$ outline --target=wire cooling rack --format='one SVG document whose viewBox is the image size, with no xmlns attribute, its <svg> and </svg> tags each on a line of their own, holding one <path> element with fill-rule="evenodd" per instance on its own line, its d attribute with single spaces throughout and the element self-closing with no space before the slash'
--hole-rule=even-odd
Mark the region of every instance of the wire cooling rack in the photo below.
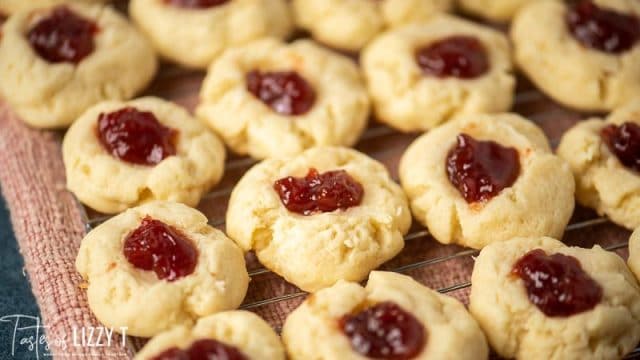
<svg viewBox="0 0 640 360">
<path fill-rule="evenodd" d="M 380 267 L 380 269 L 407 274 L 424 284 L 441 292 L 455 297 L 467 305 L 473 259 L 479 251 L 454 245 L 442 245 L 436 242 L 425 228 L 415 224 L 405 238 L 405 249 L 395 258 Z M 286 317 L 305 297 L 305 293 L 261 265 L 250 252 L 246 257 L 249 274 L 252 278 L 247 296 L 241 308 L 255 312 L 260 315 L 279 331 Z M 523 79 L 519 79 L 519 83 L 513 111 L 526 117 L 541 127 L 548 136 L 553 147 L 557 145 L 562 133 L 576 122 L 587 116 L 562 107 L 552 102 Z M 598 244 L 610 251 L 614 251 L 626 259 L 629 231 L 615 225 L 587 209 L 578 206 L 563 238 L 567 244 L 588 247 Z M 384 163 L 389 170 L 393 178 L 397 180 L 397 165 L 400 157 L 410 142 L 416 138 L 417 134 L 401 134 L 373 121 L 355 148 Z M 239 179 L 256 161 L 252 159 L 231 156 L 226 165 L 225 176 L 220 184 L 203 198 L 198 207 L 208 218 L 212 226 L 224 230 L 226 208 L 232 189 Z M 203 77 L 202 73 L 170 67 L 162 70 L 158 79 L 148 93 L 174 101 L 192 110 L 197 102 L 197 94 Z M 84 222 L 88 231 L 110 218 L 83 207 Z M 627 358 L 640 358 L 640 347 L 629 354 Z M 134 339 L 133 344 L 138 346 L 142 343 Z"/>
</svg>

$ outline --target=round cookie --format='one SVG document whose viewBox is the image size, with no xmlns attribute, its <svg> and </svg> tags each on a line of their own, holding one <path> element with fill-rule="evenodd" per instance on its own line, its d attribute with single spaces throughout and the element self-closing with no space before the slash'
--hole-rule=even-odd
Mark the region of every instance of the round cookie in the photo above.
<svg viewBox="0 0 640 360">
<path fill-rule="evenodd" d="M 605 30 L 585 20 L 583 25 L 575 27 L 575 32 L 583 34 L 583 41 L 573 35 L 566 19 L 578 16 L 569 14 L 571 7 L 587 13 L 601 11 L 607 12 L 602 17 L 612 17 L 611 12 L 625 16 L 633 16 L 636 20 L 611 19 L 612 26 L 624 29 L 624 22 L 636 21 L 640 15 L 640 3 L 633 0 L 602 0 L 574 2 L 571 6 L 562 1 L 543 0 L 532 2 L 520 10 L 512 22 L 511 36 L 514 46 L 515 60 L 522 71 L 545 93 L 560 103 L 580 110 L 591 111 L 604 111 L 613 109 L 640 97 L 640 40 L 632 44 L 624 41 L 609 29 Z M 624 31 L 635 31 L 637 41 L 640 34 L 637 23 Z M 609 38 L 605 37 L 614 34 Z"/>
<path fill-rule="evenodd" d="M 452 4 L 452 0 L 383 0 L 379 1 L 361 0 L 293 0 L 292 6 L 297 24 L 302 28 L 309 31 L 316 40 L 333 47 L 350 51 L 358 51 L 380 32 L 389 27 L 394 27 L 408 23 L 424 21 L 437 13 L 449 10 Z"/>
<path fill-rule="evenodd" d="M 630 229 L 640 228 L 640 174 L 637 169 L 625 166 L 611 149 L 603 136 L 604 129 L 613 126 L 620 128 L 624 123 L 631 123 L 640 128 L 640 105 L 632 103 L 611 113 L 605 121 L 597 118 L 592 118 L 578 123 L 564 134 L 557 150 L 558 155 L 567 161 L 575 177 L 576 187 L 576 199 L 583 205 L 594 209 L 601 215 L 605 215 L 618 224 Z M 635 155 L 638 160 L 640 140 L 637 136 L 636 141 Z M 623 142 L 633 144 L 632 140 L 623 140 Z"/>
<path fill-rule="evenodd" d="M 34 10 L 32 9 L 48 7 L 54 5 L 64 3 L 74 2 L 95 3 L 103 3 L 111 1 L 109 0 L 0 0 L 0 14 L 12 14 L 19 11 Z"/>
<path fill-rule="evenodd" d="M 196 114 L 213 128 L 233 151 L 240 154 L 248 154 L 255 158 L 281 157 L 293 155 L 313 146 L 351 146 L 356 142 L 366 125 L 369 113 L 369 100 L 363 80 L 356 65 L 349 59 L 333 53 L 307 40 L 298 40 L 288 45 L 270 38 L 227 51 L 211 65 L 200 93 L 200 101 Z"/>
<path fill-rule="evenodd" d="M 620 257 L 597 246 L 591 249 L 568 247 L 555 239 L 547 238 L 519 238 L 507 242 L 491 244 L 483 249 L 476 260 L 471 280 L 472 284 L 469 309 L 485 332 L 492 347 L 501 357 L 523 359 L 620 359 L 635 347 L 640 339 L 640 288 Z M 522 278 L 514 272 L 524 255 L 532 256 L 531 250 L 543 250 L 545 259 L 539 267 L 529 264 L 529 275 Z M 544 296 L 534 292 L 531 296 L 526 288 L 530 285 L 534 291 L 547 291 Z M 539 306 L 532 301 L 541 301 Z M 575 299 L 573 303 L 564 299 Z M 576 263 L 581 270 L 576 271 Z"/>
<path fill-rule="evenodd" d="M 359 281 L 365 278 L 371 270 L 395 256 L 404 246 L 403 236 L 409 229 L 411 218 L 406 199 L 400 187 L 394 183 L 383 165 L 354 150 L 345 148 L 317 147 L 290 158 L 265 160 L 248 171 L 239 182 L 232 192 L 226 217 L 226 231 L 245 251 L 254 250 L 261 263 L 305 291 L 314 291 L 334 284 L 339 280 Z"/>
<path fill-rule="evenodd" d="M 87 110 L 70 128 L 65 135 L 62 148 L 68 187 L 83 203 L 103 213 L 116 213 L 130 207 L 154 200 L 164 200 L 180 202 L 193 206 L 198 203 L 202 195 L 220 181 L 224 170 L 225 150 L 221 141 L 202 124 L 190 116 L 186 110 L 167 101 L 156 98 L 148 97 L 125 102 L 103 102 Z M 122 123 L 110 125 L 112 130 L 101 133 L 98 129 L 103 121 L 113 114 L 123 114 Z M 156 127 L 149 126 L 127 136 L 126 130 L 136 129 L 138 121 L 145 120 L 144 116 L 154 116 Z M 170 131 L 168 138 L 159 139 L 157 144 L 143 142 L 150 137 L 150 131 L 160 127 L 162 134 Z M 137 160 L 136 153 L 119 153 L 121 149 L 134 148 L 153 161 L 143 163 L 130 161 Z M 115 146 L 107 147 L 103 139 L 116 136 Z M 161 158 L 156 152 L 164 143 L 168 148 Z M 127 119 L 128 111 L 144 118 Z M 122 135 L 119 125 L 125 129 Z M 132 145 L 127 145 L 127 141 L 132 141 Z"/>
<path fill-rule="evenodd" d="M 82 241 L 75 267 L 86 281 L 89 306 L 98 319 L 106 326 L 117 330 L 126 327 L 127 335 L 149 337 L 178 325 L 191 325 L 196 319 L 221 311 L 235 309 L 241 304 L 246 293 L 249 280 L 242 251 L 221 232 L 209 226 L 207 218 L 198 211 L 181 204 L 166 202 L 153 202 L 126 211 L 106 221 L 87 234 Z M 195 265 L 190 272 L 182 269 L 191 262 L 184 261 L 194 250 L 196 255 Z M 175 236 L 182 236 L 189 245 L 188 249 L 180 248 Z M 147 257 L 153 257 L 153 267 L 141 267 L 139 262 L 150 261 Z M 158 230 L 158 222 L 172 230 Z M 171 247 L 170 237 L 177 245 Z M 176 268 L 175 263 L 183 265 Z"/>
<path fill-rule="evenodd" d="M 311 295 L 295 310 L 287 318 L 283 328 L 282 337 L 291 360 L 306 359 L 328 360 L 333 359 L 369 359 L 353 347 L 350 339 L 343 330 L 344 317 L 357 315 L 358 313 L 384 303 L 392 303 L 411 316 L 421 325 L 425 342 L 421 350 L 410 359 L 487 359 L 489 350 L 484 336 L 478 325 L 459 301 L 425 287 L 408 276 L 389 272 L 373 271 L 370 275 L 365 288 L 356 283 L 340 281 L 335 285 Z M 409 321 L 406 317 L 398 324 L 405 329 L 410 328 Z M 410 341 L 406 335 L 400 338 Z M 379 335 L 379 342 L 385 335 Z M 364 335 L 360 340 L 369 338 Z"/>
<path fill-rule="evenodd" d="M 364 49 L 361 61 L 367 84 L 378 120 L 403 132 L 428 130 L 446 122 L 460 114 L 501 112 L 509 109 L 512 103 L 515 84 L 507 39 L 502 33 L 487 27 L 447 15 L 439 15 L 425 23 L 413 24 L 392 30 L 379 36 Z M 445 66 L 460 75 L 437 73 Z M 419 52 L 425 54 L 420 61 Z M 465 75 L 466 70 L 473 72 Z"/>
<path fill-rule="evenodd" d="M 247 359 L 258 359 L 285 360 L 285 351 L 279 337 L 267 323 L 255 314 L 247 311 L 227 311 L 201 318 L 197 322 L 194 327 L 179 326 L 157 335 L 147 343 L 141 351 L 136 354 L 135 360 L 149 360 L 171 349 L 187 350 L 198 340 L 214 340 L 241 352 Z"/>
<path fill-rule="evenodd" d="M 0 47 L 0 93 L 24 121 L 32 126 L 40 128 L 67 127 L 89 107 L 103 100 L 121 100 L 131 98 L 151 81 L 157 69 L 157 60 L 152 48 L 145 39 L 124 17 L 108 6 L 69 3 L 58 7 L 29 11 L 18 12 L 11 16 L 3 26 Z M 92 22 L 96 26 L 83 32 L 93 32 L 85 42 L 91 42 L 93 50 L 80 59 L 64 60 L 56 58 L 52 63 L 33 47 L 28 38 L 29 34 L 40 24 L 57 16 L 58 22 L 62 19 Z M 55 55 L 79 55 L 78 51 L 68 49 L 69 43 L 65 40 Z M 63 37 L 54 33 L 48 37 L 39 35 L 40 45 L 50 44 L 56 39 L 64 41 Z"/>
<path fill-rule="evenodd" d="M 500 22 L 507 22 L 511 20 L 519 9 L 529 3 L 537 1 L 535 0 L 457 0 L 457 4 L 464 12 L 481 17 L 488 20 Z"/>
<path fill-rule="evenodd" d="M 401 183 L 410 200 L 411 208 L 416 219 L 427 227 L 435 239 L 444 244 L 454 243 L 479 249 L 493 242 L 503 241 L 518 236 L 561 236 L 572 214 L 574 207 L 574 181 L 568 165 L 552 153 L 543 132 L 531 122 L 515 114 L 468 115 L 435 129 L 415 140 L 402 157 L 399 168 Z"/>
<path fill-rule="evenodd" d="M 241 0 L 210 2 L 215 4 L 210 7 L 197 7 L 196 1 L 162 0 L 131 0 L 129 7 L 131 17 L 152 42 L 157 50 L 163 57 L 187 67 L 204 69 L 227 48 L 242 45 L 254 40 L 265 37 L 285 38 L 292 32 L 293 26 L 289 6 L 285 0 Z M 195 4 L 190 7 L 179 6 L 180 3 Z"/>
</svg>

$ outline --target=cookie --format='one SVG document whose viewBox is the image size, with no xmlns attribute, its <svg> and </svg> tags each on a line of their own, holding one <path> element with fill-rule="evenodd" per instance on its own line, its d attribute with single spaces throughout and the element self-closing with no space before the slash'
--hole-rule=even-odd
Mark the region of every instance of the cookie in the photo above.
<svg viewBox="0 0 640 360">
<path fill-rule="evenodd" d="M 636 279 L 640 279 L 640 228 L 634 231 L 631 236 L 629 240 L 628 248 L 629 252 L 628 265 L 630 269 L 633 273 L 635 275 Z"/>
<path fill-rule="evenodd" d="M 129 99 L 147 86 L 157 70 L 157 61 L 152 48 L 146 40 L 124 17 L 108 6 L 70 3 L 51 8 L 18 12 L 11 16 L 3 26 L 0 47 L 0 93 L 24 121 L 33 127 L 44 128 L 67 127 L 88 108 L 101 101 Z"/>
<path fill-rule="evenodd" d="M 635 347 L 640 339 L 640 287 L 620 257 L 597 246 L 591 249 L 569 247 L 554 239 L 531 237 L 492 244 L 482 250 L 476 260 L 471 280 L 472 284 L 469 309 L 484 331 L 493 349 L 503 358 L 530 359 L 620 359 Z"/>
<path fill-rule="evenodd" d="M 592 118 L 578 123 L 563 135 L 557 153 L 568 162 L 575 177 L 577 201 L 583 205 L 594 209 L 601 215 L 606 215 L 614 222 L 631 230 L 640 226 L 640 105 L 632 103 L 613 112 L 606 119 Z"/>
<path fill-rule="evenodd" d="M 425 287 L 408 276 L 389 272 L 373 271 L 370 275 L 366 287 L 350 282 L 340 281 L 335 285 L 311 295 L 286 318 L 282 334 L 289 356 L 292 360 L 305 359 L 329 360 L 334 359 L 426 359 L 488 359 L 488 346 L 480 328 L 461 303 L 452 298 Z M 382 328 L 371 328 L 379 323 Z M 389 334 L 398 332 L 396 336 Z"/>
<path fill-rule="evenodd" d="M 156 98 L 148 97 L 126 102 L 103 102 L 89 109 L 69 129 L 64 138 L 62 147 L 68 187 L 83 203 L 103 213 L 116 213 L 137 205 L 154 200 L 176 201 L 195 206 L 203 195 L 221 179 L 224 170 L 225 150 L 221 141 L 202 124 L 190 116 L 186 110 L 167 101 Z"/>
<path fill-rule="evenodd" d="M 246 251 L 253 250 L 262 264 L 303 290 L 313 291 L 330 286 L 340 280 L 359 281 L 365 278 L 371 270 L 395 256 L 404 246 L 403 236 L 409 229 L 411 218 L 406 199 L 400 187 L 394 183 L 383 165 L 354 150 L 334 147 L 316 147 L 290 158 L 264 160 L 246 173 L 233 190 L 226 215 L 226 228 L 228 235 Z"/>
<path fill-rule="evenodd" d="M 318 41 L 333 47 L 349 51 L 358 51 L 380 32 L 387 28 L 403 25 L 408 23 L 425 21 L 435 14 L 449 10 L 452 4 L 452 0 L 383 0 L 379 1 L 359 0 L 293 0 L 292 5 L 297 25 L 306 30 Z"/>
<path fill-rule="evenodd" d="M 633 0 L 611 0 L 577 1 L 570 4 L 560 1 L 542 0 L 532 2 L 521 10 L 514 19 L 511 28 L 511 36 L 514 46 L 515 60 L 520 68 L 543 92 L 562 104 L 584 111 L 604 111 L 611 110 L 640 97 L 640 33 L 638 25 L 640 18 L 640 3 Z"/>
<path fill-rule="evenodd" d="M 227 48 L 242 45 L 257 39 L 267 37 L 285 38 L 292 32 L 293 26 L 289 6 L 285 0 L 230 0 L 207 1 L 177 0 L 131 0 L 129 7 L 129 13 L 135 22 L 151 41 L 157 50 L 164 58 L 187 67 L 204 69 Z"/>
<path fill-rule="evenodd" d="M 191 352 L 192 356 L 186 359 L 205 358 L 207 354 L 217 360 L 219 355 L 223 359 L 258 359 L 285 360 L 285 352 L 279 337 L 267 323 L 254 313 L 243 311 L 227 311 L 208 316 L 198 320 L 194 327 L 179 326 L 158 335 L 148 342 L 140 352 L 136 354 L 135 360 L 151 360 L 163 355 L 168 356 L 173 355 L 175 359 L 182 359 L 181 355 L 188 356 Z"/>
<path fill-rule="evenodd" d="M 574 207 L 574 181 L 569 166 L 561 159 L 553 154 L 542 131 L 531 122 L 515 114 L 483 115 L 478 114 L 465 116 L 431 131 L 414 141 L 402 157 L 399 167 L 399 173 L 402 185 L 410 200 L 411 208 L 416 219 L 427 227 L 434 238 L 444 244 L 454 243 L 479 249 L 493 242 L 505 241 L 517 236 L 561 236 L 572 214 Z"/>
<path fill-rule="evenodd" d="M 12 14 L 19 11 L 33 10 L 33 9 L 49 7 L 58 4 L 72 2 L 97 3 L 104 3 L 110 0 L 25 0 L 0 0 L 0 14 Z"/>
<path fill-rule="evenodd" d="M 519 9 L 525 5 L 536 1 L 538 0 L 457 0 L 457 3 L 461 10 L 465 12 L 491 21 L 502 22 L 507 22 L 511 20 Z"/>
<path fill-rule="evenodd" d="M 106 221 L 87 234 L 82 240 L 75 267 L 87 283 L 87 293 L 89 305 L 96 317 L 106 326 L 118 331 L 125 327 L 127 335 L 149 337 L 179 325 L 191 325 L 196 319 L 218 312 L 237 308 L 245 296 L 249 280 L 242 251 L 221 232 L 208 225 L 206 217 L 198 211 L 181 204 L 166 202 L 153 202 L 126 211 Z"/>
<path fill-rule="evenodd" d="M 283 157 L 294 155 L 314 146 L 350 146 L 355 143 L 365 128 L 369 113 L 369 100 L 361 74 L 353 61 L 323 48 L 308 40 L 299 40 L 287 45 L 271 38 L 227 51 L 211 65 L 200 93 L 200 103 L 195 113 L 218 133 L 232 150 L 239 154 L 248 154 L 254 158 Z"/>
<path fill-rule="evenodd" d="M 502 112 L 509 109 L 513 101 L 515 81 L 512 71 L 509 46 L 506 36 L 496 30 L 461 19 L 446 15 L 439 15 L 424 23 L 407 25 L 382 34 L 374 40 L 364 49 L 361 59 L 362 66 L 378 120 L 403 132 L 427 130 L 442 124 L 461 114 Z"/>
</svg>

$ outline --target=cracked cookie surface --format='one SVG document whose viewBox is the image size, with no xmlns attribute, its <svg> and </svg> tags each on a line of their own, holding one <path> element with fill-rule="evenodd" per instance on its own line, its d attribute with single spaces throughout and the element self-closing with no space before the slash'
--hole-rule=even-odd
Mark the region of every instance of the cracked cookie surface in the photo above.
<svg viewBox="0 0 640 360">
<path fill-rule="evenodd" d="M 201 213 L 182 204 L 165 202 L 153 202 L 126 211 L 108 220 L 91 231 L 82 241 L 76 262 L 76 269 L 88 283 L 87 293 L 90 309 L 105 326 L 112 327 L 117 331 L 122 327 L 127 327 L 127 335 L 149 337 L 178 325 L 191 325 L 198 318 L 218 312 L 237 308 L 245 296 L 249 280 L 242 251 L 221 232 L 208 225 L 208 219 Z M 175 228 L 187 237 L 198 252 L 198 259 L 194 270 L 191 274 L 173 281 L 160 280 L 154 272 L 141 270 L 133 266 L 124 255 L 123 250 L 125 239 L 148 216 Z"/>
<path fill-rule="evenodd" d="M 411 144 L 400 161 L 399 172 L 401 183 L 410 200 L 411 208 L 416 219 L 427 227 L 436 240 L 445 244 L 455 243 L 478 249 L 494 242 L 507 240 L 516 236 L 561 236 L 574 210 L 574 181 L 568 165 L 552 153 L 544 133 L 533 123 L 515 114 L 481 115 L 464 115 L 454 121 L 437 128 L 420 137 Z M 459 134 L 467 134 L 478 140 L 487 140 L 517 150 L 520 164 L 520 172 L 515 182 L 486 202 L 468 203 L 460 192 L 452 183 L 447 174 L 447 157 Z"/>
<path fill-rule="evenodd" d="M 423 23 L 409 25 L 394 29 L 379 36 L 363 50 L 361 62 L 377 118 L 382 122 L 401 131 L 421 131 L 430 129 L 447 122 L 457 115 L 473 113 L 491 113 L 507 111 L 512 105 L 515 82 L 513 74 L 508 40 L 505 35 L 493 29 L 448 15 L 439 15 Z M 416 60 L 416 50 L 452 36 L 467 36 L 477 39 L 484 49 L 489 69 L 481 75 L 472 79 L 453 77 L 445 78 L 425 75 Z"/>
<path fill-rule="evenodd" d="M 224 170 L 225 150 L 221 141 L 202 124 L 189 115 L 187 111 L 179 106 L 159 98 L 147 97 L 125 102 L 103 102 L 89 109 L 68 130 L 63 141 L 62 149 L 67 179 L 67 187 L 84 203 L 100 212 L 109 213 L 116 213 L 136 205 L 155 200 L 164 200 L 181 202 L 194 207 L 203 195 L 221 179 Z M 176 131 L 175 142 L 176 153 L 151 166 L 133 164 L 114 157 L 101 143 L 97 135 L 98 120 L 101 114 L 109 113 L 130 107 L 153 113 L 160 124 Z"/>
<path fill-rule="evenodd" d="M 259 159 L 273 157 L 291 156 L 313 146 L 351 146 L 356 142 L 367 124 L 369 112 L 369 99 L 361 74 L 353 61 L 323 48 L 308 40 L 298 40 L 288 44 L 271 39 L 254 42 L 246 46 L 229 50 L 211 65 L 200 93 L 200 103 L 195 113 L 220 135 L 228 146 L 237 154 L 246 154 Z M 253 71 L 268 72 L 295 72 L 306 81 L 316 94 L 312 107 L 306 113 L 299 115 L 283 115 L 275 111 L 247 90 L 247 75 Z"/>
<path fill-rule="evenodd" d="M 454 353 L 456 359 L 488 359 L 488 345 L 480 328 L 461 303 L 453 298 L 439 293 L 426 287 L 407 276 L 390 272 L 372 271 L 365 287 L 356 283 L 341 281 L 330 288 L 324 289 L 311 295 L 295 310 L 288 317 L 283 328 L 283 340 L 290 358 L 294 360 L 311 358 L 319 360 L 341 359 L 356 360 L 368 359 L 353 350 L 349 340 L 337 325 L 340 318 L 381 302 L 393 302 L 414 317 L 424 326 L 426 341 L 422 350 L 412 359 L 451 359 Z"/>
<path fill-rule="evenodd" d="M 56 8 L 47 8 L 30 11 L 22 11 L 14 14 L 3 25 L 0 46 L 0 92 L 5 99 L 25 122 L 34 127 L 43 128 L 56 128 L 68 126 L 88 108 L 101 101 L 110 100 L 127 100 L 147 86 L 155 74 L 157 67 L 157 59 L 151 46 L 144 37 L 115 10 L 108 6 L 82 4 L 77 2 L 64 5 L 82 17 L 92 21 L 97 25 L 98 30 L 94 37 L 94 51 L 77 64 L 67 63 L 51 63 L 38 55 L 31 45 L 26 35 L 36 20 L 46 16 Z"/>
<path fill-rule="evenodd" d="M 640 287 L 620 257 L 597 246 L 591 249 L 569 247 L 553 238 L 515 238 L 507 242 L 491 244 L 482 250 L 476 260 L 471 280 L 472 284 L 469 309 L 485 332 L 492 347 L 500 356 L 507 358 L 532 359 L 619 359 L 634 348 L 640 339 Z M 558 253 L 574 257 L 579 261 L 582 269 L 602 287 L 603 293 L 600 303 L 590 310 L 567 317 L 548 317 L 529 300 L 522 280 L 512 274 L 514 263 L 532 249 L 542 249 L 549 255 Z"/>
<path fill-rule="evenodd" d="M 575 178 L 577 201 L 583 205 L 594 209 L 601 215 L 605 215 L 614 222 L 629 229 L 635 229 L 640 226 L 640 173 L 624 166 L 603 140 L 601 133 L 604 128 L 609 125 L 621 125 L 628 122 L 640 125 L 640 104 L 630 104 L 612 112 L 606 119 L 593 118 L 580 122 L 565 133 L 562 138 L 557 151 L 558 155 L 566 160 L 570 166 Z"/>
<path fill-rule="evenodd" d="M 334 147 L 319 147 L 310 149 L 294 157 L 279 159 L 268 159 L 255 166 L 246 173 L 234 189 L 230 199 L 226 219 L 227 232 L 245 251 L 254 250 L 261 263 L 303 290 L 312 291 L 332 285 L 339 280 L 361 281 L 369 272 L 398 253 L 404 246 L 403 236 L 409 229 L 411 218 L 406 199 L 401 189 L 390 177 L 383 165 L 354 150 Z M 312 167 L 321 172 L 343 170 L 362 185 L 364 192 L 361 203 L 345 210 L 318 213 L 306 216 L 287 210 L 274 188 L 274 182 L 287 176 L 304 177 Z"/>
<path fill-rule="evenodd" d="M 576 109 L 588 111 L 602 111 L 611 110 L 637 98 L 640 94 L 640 42 L 636 43 L 632 48 L 621 53 L 609 53 L 585 47 L 572 36 L 565 20 L 568 8 L 565 2 L 550 0 L 534 1 L 522 9 L 513 20 L 510 33 L 514 48 L 514 58 L 520 69 L 535 83 L 538 88 L 558 102 Z M 595 4 L 606 10 L 614 10 L 623 14 L 640 15 L 640 3 L 633 0 L 593 0 Z"/>
<path fill-rule="evenodd" d="M 506 22 L 512 19 L 519 9 L 528 4 L 539 0 L 457 0 L 458 6 L 464 11 L 483 18 L 489 20 L 501 22 Z"/>
</svg>

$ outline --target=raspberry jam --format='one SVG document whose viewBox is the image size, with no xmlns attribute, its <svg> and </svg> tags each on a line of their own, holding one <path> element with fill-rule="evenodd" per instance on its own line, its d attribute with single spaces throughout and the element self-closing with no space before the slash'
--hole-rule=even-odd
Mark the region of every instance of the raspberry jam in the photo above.
<svg viewBox="0 0 640 360">
<path fill-rule="evenodd" d="M 627 122 L 619 126 L 612 124 L 605 127 L 601 130 L 601 137 L 612 153 L 614 153 L 621 163 L 625 166 L 635 171 L 640 171 L 640 127 L 637 123 Z"/>
<path fill-rule="evenodd" d="M 355 314 L 347 315 L 339 320 L 339 326 L 343 332 L 349 339 L 353 350 L 363 356 L 375 359 L 402 360 L 413 358 L 419 354 L 425 346 L 427 335 L 424 326 L 412 315 L 393 302 L 382 302 Z"/>
<path fill-rule="evenodd" d="M 64 6 L 53 8 L 53 10 L 50 14 L 37 22 L 28 33 L 27 37 L 32 47 L 39 56 L 49 62 L 54 63 L 66 62 L 76 64 L 80 62 L 95 50 L 94 36 L 98 31 L 98 27 L 94 22 L 84 18 Z"/>
<path fill-rule="evenodd" d="M 605 9 L 600 7 L 590 0 L 578 1 L 570 5 L 566 14 L 566 21 L 569 29 L 574 38 L 583 45 L 590 48 L 609 53 L 617 54 L 628 50 L 634 46 L 640 36 L 640 22 L 636 16 L 625 14 L 609 9 Z"/>
<path fill-rule="evenodd" d="M 450 150 L 446 159 L 446 169 L 449 180 L 458 190 L 468 203 L 472 203 L 488 201 L 498 194 L 505 188 L 512 186 L 519 176 L 520 170 L 520 164 L 518 151 L 510 147 L 505 147 L 493 141 L 479 141 L 466 134 L 460 134 L 457 138 L 457 144 Z"/>
<path fill-rule="evenodd" d="M 415 55 L 416 62 L 425 74 L 441 78 L 450 77 L 454 77 L 464 79 L 470 79 L 478 77 L 487 72 L 489 68 L 489 62 L 485 47 L 476 37 L 459 35 L 446 38 L 416 50 Z"/>
<path fill-rule="evenodd" d="M 217 6 L 222 5 L 230 1 L 231 0 L 164 0 L 165 3 L 172 6 L 193 9 L 204 9 Z"/>
<path fill-rule="evenodd" d="M 277 113 L 282 115 L 293 116 L 302 115 L 308 112 L 312 107 L 315 101 L 316 95 L 314 90 L 308 82 L 296 72 L 269 72 L 251 71 L 246 76 L 247 88 L 255 97 L 259 99 Z"/>
<path fill-rule="evenodd" d="M 241 351 L 234 347 L 212 339 L 203 339 L 194 342 L 188 349 L 171 348 L 155 356 L 150 360 L 249 360 Z"/>
<path fill-rule="evenodd" d="M 321 174 L 315 169 L 311 168 L 306 176 L 302 178 L 298 178 L 289 176 L 276 181 L 274 184 L 274 189 L 278 194 L 284 206 L 290 211 L 304 215 L 310 215 L 322 212 L 331 212 L 339 209 L 343 210 L 360 204 L 364 194 L 364 190 L 361 184 L 350 176 L 347 172 L 343 170 L 329 171 Z"/>
<path fill-rule="evenodd" d="M 192 274 L 197 263 L 198 253 L 191 241 L 181 232 L 177 229 L 160 221 L 147 216 L 142 220 L 141 225 L 126 236 L 124 243 L 123 252 L 127 260 L 138 269 L 155 272 L 158 278 L 162 280 L 173 281 Z"/>
<path fill-rule="evenodd" d="M 116 158 L 135 164 L 152 166 L 168 157 L 176 154 L 175 140 L 177 132 L 161 124 L 152 112 L 140 111 L 132 107 L 127 107 L 111 113 L 101 113 L 98 118 L 97 135 L 104 148 Z"/>
<path fill-rule="evenodd" d="M 600 285 L 583 270 L 578 260 L 574 257 L 557 253 L 549 256 L 542 249 L 535 249 L 522 256 L 513 267 L 512 273 L 523 280 L 530 301 L 540 309 L 546 315 L 552 317 L 566 317 L 593 309 L 602 299 L 603 291 Z"/>
</svg>

